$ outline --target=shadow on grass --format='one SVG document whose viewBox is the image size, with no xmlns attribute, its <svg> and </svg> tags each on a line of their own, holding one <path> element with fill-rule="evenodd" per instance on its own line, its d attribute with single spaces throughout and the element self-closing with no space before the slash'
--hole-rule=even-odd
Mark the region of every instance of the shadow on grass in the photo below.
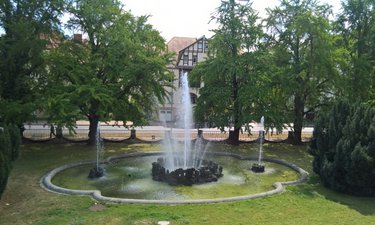
<svg viewBox="0 0 375 225">
<path fill-rule="evenodd" d="M 306 198 L 315 198 L 320 196 L 328 200 L 339 204 L 344 205 L 358 212 L 363 215 L 368 215 L 372 216 L 375 215 L 375 197 L 363 197 L 353 196 L 334 191 L 329 189 L 325 187 L 321 184 L 320 179 L 317 175 L 312 175 L 307 183 L 303 185 L 299 185 L 294 187 L 291 191 L 295 194 L 300 196 L 304 196 Z"/>
<path fill-rule="evenodd" d="M 302 146 L 294 146 L 286 144 L 281 144 L 277 145 L 273 144 L 268 145 L 270 146 L 266 146 L 265 154 L 269 157 L 278 157 L 298 165 L 302 168 L 306 170 L 310 173 L 310 178 L 308 183 L 292 187 L 292 192 L 298 195 L 301 195 L 307 198 L 314 198 L 320 196 L 330 201 L 338 203 L 346 206 L 358 212 L 363 215 L 375 215 L 375 197 L 363 197 L 353 196 L 334 191 L 327 188 L 320 182 L 320 178 L 313 172 L 311 163 L 313 158 L 308 152 L 308 145 Z"/>
</svg>

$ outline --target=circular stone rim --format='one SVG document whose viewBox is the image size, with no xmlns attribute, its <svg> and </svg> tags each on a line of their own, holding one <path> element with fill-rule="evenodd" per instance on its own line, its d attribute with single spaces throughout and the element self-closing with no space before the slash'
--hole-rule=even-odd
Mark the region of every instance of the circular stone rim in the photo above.
<svg viewBox="0 0 375 225">
<path fill-rule="evenodd" d="M 296 165 L 280 159 L 264 157 L 263 161 L 275 163 L 291 168 L 300 175 L 299 179 L 292 181 L 280 182 L 276 182 L 272 185 L 275 189 L 268 191 L 249 195 L 229 197 L 210 199 L 173 200 L 163 200 L 141 199 L 137 199 L 119 198 L 103 196 L 100 190 L 81 190 L 64 188 L 53 184 L 52 180 L 55 175 L 67 169 L 83 165 L 96 163 L 96 160 L 85 160 L 63 165 L 52 170 L 42 177 L 40 181 L 40 186 L 46 190 L 54 193 L 70 195 L 89 196 L 99 201 L 105 201 L 119 203 L 129 203 L 152 204 L 201 204 L 214 203 L 229 202 L 259 198 L 283 192 L 286 186 L 300 184 L 307 181 L 309 176 L 309 173 Z M 156 155 L 162 155 L 164 152 L 138 152 L 136 153 L 128 153 L 109 157 L 102 163 L 108 163 L 116 159 L 135 157 L 151 156 Z M 248 157 L 233 153 L 219 152 L 210 152 L 206 154 L 221 156 L 228 156 L 243 160 L 253 161 L 259 159 L 256 157 Z"/>
</svg>

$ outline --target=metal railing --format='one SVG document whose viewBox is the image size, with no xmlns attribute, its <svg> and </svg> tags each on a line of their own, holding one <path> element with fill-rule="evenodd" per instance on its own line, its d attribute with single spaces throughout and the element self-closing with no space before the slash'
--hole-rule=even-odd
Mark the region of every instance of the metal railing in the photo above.
<svg viewBox="0 0 375 225">
<path fill-rule="evenodd" d="M 175 140 L 184 140 L 185 136 L 185 132 L 183 129 L 156 127 L 148 127 L 147 129 L 139 128 L 134 130 L 133 132 L 136 138 L 140 140 L 151 141 L 159 141 L 166 138 L 166 133 L 170 131 L 170 137 Z M 122 127 L 108 125 L 101 126 L 101 137 L 108 140 L 125 140 L 131 138 L 132 130 Z M 51 132 L 50 126 L 26 126 L 23 135 L 26 139 L 39 140 L 47 140 L 55 137 L 55 133 Z M 62 133 L 64 138 L 72 140 L 84 140 L 88 139 L 88 126 L 79 126 L 73 132 L 68 130 L 67 128 L 63 128 Z M 225 131 L 205 129 L 201 131 L 204 139 L 211 141 L 222 141 L 229 138 L 229 132 Z M 280 133 L 275 133 L 267 132 L 265 135 L 265 139 L 271 141 L 280 141 L 288 139 L 288 130 Z M 240 134 L 239 140 L 246 142 L 256 141 L 259 137 L 257 130 L 250 133 L 245 132 Z M 305 142 L 312 138 L 312 132 L 304 132 L 302 134 L 302 138 Z M 190 138 L 193 140 L 198 137 L 198 130 L 193 128 L 190 132 Z"/>
</svg>

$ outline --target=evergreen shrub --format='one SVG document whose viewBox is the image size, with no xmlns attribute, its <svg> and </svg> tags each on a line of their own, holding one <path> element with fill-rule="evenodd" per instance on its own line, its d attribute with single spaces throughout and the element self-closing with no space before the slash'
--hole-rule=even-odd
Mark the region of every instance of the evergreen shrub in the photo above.
<svg viewBox="0 0 375 225">
<path fill-rule="evenodd" d="M 11 126 L 4 127 L 0 127 L 0 198 L 6 187 L 8 179 L 9 173 L 10 175 L 12 161 L 14 161 L 18 156 L 19 149 L 21 141 L 20 131 L 19 131 L 18 127 L 10 125 Z"/>
<path fill-rule="evenodd" d="M 314 157 L 313 164 L 313 169 L 320 177 L 324 185 L 332 189 L 349 194 L 364 196 L 375 196 L 375 110 L 367 106 L 358 104 L 352 105 L 344 101 L 340 101 L 332 107 L 329 112 L 319 115 L 316 122 L 313 135 L 313 140 L 310 147 L 310 151 Z"/>
<path fill-rule="evenodd" d="M 11 152 L 12 153 L 11 160 L 13 161 L 17 159 L 19 155 L 19 150 L 21 142 L 21 136 L 20 129 L 15 125 L 9 125 L 7 128 L 8 131 L 10 136 Z"/>
</svg>

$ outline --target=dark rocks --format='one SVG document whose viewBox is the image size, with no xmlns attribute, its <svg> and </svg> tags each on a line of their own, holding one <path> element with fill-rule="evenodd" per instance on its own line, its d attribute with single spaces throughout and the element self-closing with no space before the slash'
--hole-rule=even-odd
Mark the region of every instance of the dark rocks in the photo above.
<svg viewBox="0 0 375 225">
<path fill-rule="evenodd" d="M 223 176 L 222 172 L 223 168 L 217 164 L 211 161 L 206 161 L 204 160 L 201 167 L 197 169 L 195 168 L 189 168 L 185 169 L 179 168 L 173 171 L 169 172 L 164 166 L 164 162 L 163 158 L 158 158 L 157 162 L 152 162 L 152 174 L 153 180 L 157 181 L 166 182 L 171 185 L 185 185 L 189 186 L 195 184 L 211 182 L 216 182 L 219 178 Z"/>
<path fill-rule="evenodd" d="M 104 169 L 101 167 L 94 167 L 96 168 L 92 168 L 89 173 L 88 178 L 92 179 L 96 178 L 100 178 L 100 177 L 104 176 Z"/>
<path fill-rule="evenodd" d="M 252 171 L 256 173 L 263 173 L 265 170 L 265 166 L 257 163 L 254 163 L 251 168 Z"/>
</svg>

